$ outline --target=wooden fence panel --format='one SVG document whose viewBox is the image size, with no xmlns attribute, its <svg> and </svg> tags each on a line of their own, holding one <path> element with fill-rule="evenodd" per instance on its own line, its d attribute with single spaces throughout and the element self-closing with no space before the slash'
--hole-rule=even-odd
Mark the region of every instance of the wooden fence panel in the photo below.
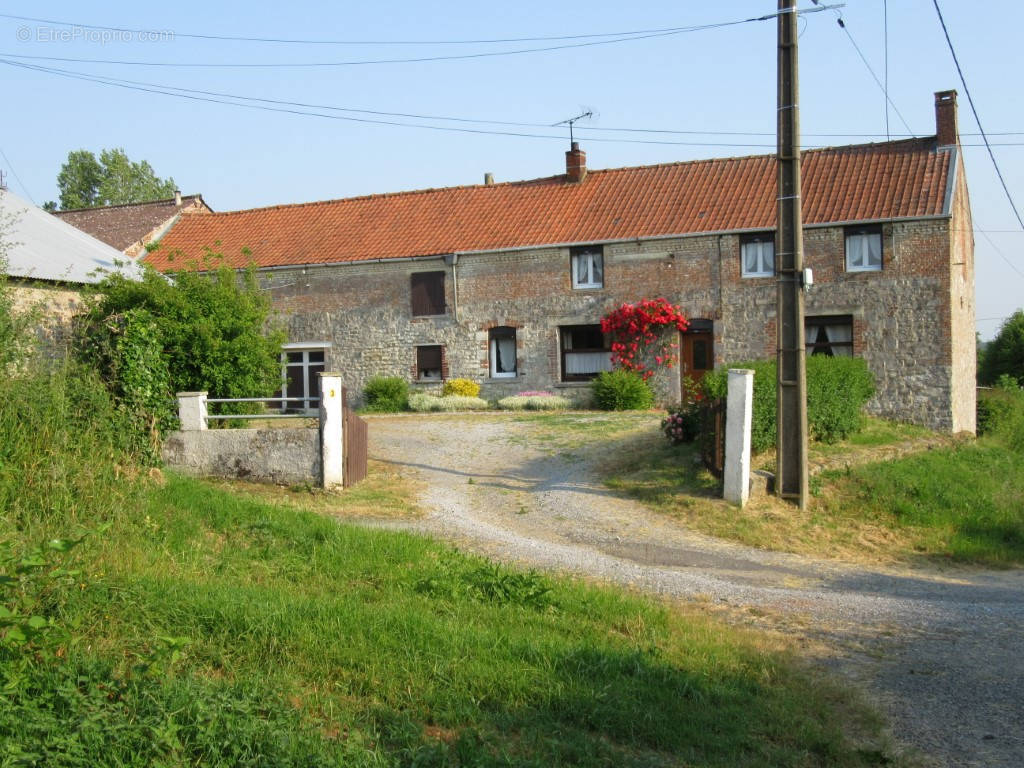
<svg viewBox="0 0 1024 768">
<path fill-rule="evenodd" d="M 724 472 L 725 450 L 726 400 L 723 398 L 716 400 L 706 401 L 701 410 L 701 429 L 699 438 L 701 458 L 704 465 L 716 478 L 722 479 Z"/>
<path fill-rule="evenodd" d="M 343 414 L 343 450 L 344 460 L 343 481 L 344 487 L 349 487 L 366 478 L 367 470 L 368 434 L 367 423 L 347 406 L 347 389 L 343 388 L 342 392 Z"/>
</svg>

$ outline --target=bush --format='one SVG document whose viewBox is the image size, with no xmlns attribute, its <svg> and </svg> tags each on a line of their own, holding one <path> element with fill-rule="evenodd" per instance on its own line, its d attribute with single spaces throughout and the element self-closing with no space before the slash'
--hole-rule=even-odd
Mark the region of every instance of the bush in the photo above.
<svg viewBox="0 0 1024 768">
<path fill-rule="evenodd" d="M 1024 390 L 1014 384 L 1014 380 L 1001 379 L 996 388 L 979 391 L 977 403 L 977 431 L 979 436 L 992 436 L 1004 441 L 1015 450 L 1024 450 Z"/>
<path fill-rule="evenodd" d="M 116 273 L 109 274 L 87 295 L 87 310 L 76 326 L 75 350 L 78 357 L 99 371 L 117 398 L 133 392 L 131 408 L 153 407 L 159 398 L 148 394 L 155 385 L 170 391 L 208 391 L 212 398 L 267 397 L 281 388 L 280 350 L 285 336 L 272 317 L 269 294 L 260 287 L 254 268 L 240 273 L 226 266 L 216 267 L 216 256 L 211 253 L 201 272 L 198 268 L 183 269 L 169 278 L 146 266 L 141 282 Z M 158 356 L 163 359 L 170 381 L 144 381 L 145 358 L 154 362 Z M 252 403 L 215 405 L 218 413 L 251 413 Z M 167 414 L 158 410 L 147 418 L 161 427 L 168 423 Z M 153 349 L 146 353 L 137 340 L 148 339 Z M 136 378 L 129 383 L 120 376 L 129 371 Z"/>
<path fill-rule="evenodd" d="M 571 407 L 571 402 L 566 398 L 548 393 L 522 393 L 500 399 L 497 403 L 498 408 L 504 410 L 563 410 Z"/>
<path fill-rule="evenodd" d="M 979 360 L 978 377 L 981 384 L 996 385 L 1001 376 L 1010 376 L 1018 386 L 1024 386 L 1024 310 L 1019 310 L 1005 320 L 995 338 L 987 344 L 983 358 Z"/>
<path fill-rule="evenodd" d="M 456 395 L 437 396 L 423 393 L 415 393 L 408 397 L 408 408 L 415 412 L 446 412 L 472 410 L 481 410 L 489 408 L 489 403 L 481 398 Z"/>
<path fill-rule="evenodd" d="M 363 392 L 365 404 L 365 410 L 379 413 L 407 411 L 409 403 L 409 384 L 405 379 L 398 377 L 388 377 L 376 376 L 371 378 L 366 382 Z"/>
<path fill-rule="evenodd" d="M 701 406 L 705 399 L 702 389 L 689 377 L 685 377 L 684 382 L 682 401 L 678 404 L 667 408 L 668 414 L 666 418 L 662 420 L 661 428 L 667 439 L 674 444 L 694 442 L 700 432 Z"/>
<path fill-rule="evenodd" d="M 829 443 L 844 439 L 859 429 L 862 423 L 862 408 L 874 393 L 874 380 L 863 359 L 855 358 L 814 356 L 807 359 L 807 401 L 809 438 Z M 752 451 L 761 452 L 771 449 L 776 444 L 776 361 L 755 361 L 727 365 L 707 374 L 701 384 L 709 398 L 722 398 L 726 396 L 728 368 L 745 368 L 755 370 L 752 429 Z"/>
<path fill-rule="evenodd" d="M 463 378 L 456 378 L 445 381 L 442 390 L 442 396 L 453 395 L 475 398 L 479 397 L 480 387 L 478 382 Z"/>
<path fill-rule="evenodd" d="M 643 410 L 653 407 L 654 396 L 650 386 L 639 374 L 632 371 L 619 369 L 598 374 L 593 383 L 593 396 L 596 407 L 602 410 Z"/>
</svg>

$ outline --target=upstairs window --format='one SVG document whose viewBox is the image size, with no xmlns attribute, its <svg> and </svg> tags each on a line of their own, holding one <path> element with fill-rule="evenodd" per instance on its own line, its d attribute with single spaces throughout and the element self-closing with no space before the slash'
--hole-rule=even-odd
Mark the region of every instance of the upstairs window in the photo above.
<svg viewBox="0 0 1024 768">
<path fill-rule="evenodd" d="M 489 334 L 490 377 L 495 378 L 511 378 L 517 376 L 516 333 L 515 328 L 507 327 L 499 327 L 491 330 Z"/>
<path fill-rule="evenodd" d="M 438 381 L 442 379 L 443 361 L 443 350 L 441 345 L 425 345 L 416 347 L 417 379 L 423 381 Z"/>
<path fill-rule="evenodd" d="M 806 352 L 808 356 L 853 357 L 853 325 L 852 316 L 848 315 L 841 316 L 814 316 L 805 318 L 805 334 Z"/>
<path fill-rule="evenodd" d="M 444 315 L 446 310 L 445 295 L 445 271 L 440 271 L 430 272 L 412 273 L 411 278 L 411 299 L 412 317 L 421 316 Z"/>
<path fill-rule="evenodd" d="M 847 228 L 845 237 L 846 267 L 847 271 L 881 271 L 883 263 L 882 240 L 882 231 L 880 226 L 870 226 L 868 227 L 853 227 Z"/>
<path fill-rule="evenodd" d="M 741 241 L 741 257 L 742 277 L 769 277 L 774 275 L 774 233 L 760 233 L 743 237 Z"/>
<path fill-rule="evenodd" d="M 612 370 L 611 352 L 600 325 L 583 325 L 560 327 L 560 345 L 563 381 L 584 381 L 594 378 L 599 372 Z"/>
<path fill-rule="evenodd" d="M 572 288 L 577 289 L 591 289 L 603 287 L 603 249 L 599 246 L 589 246 L 581 248 L 572 248 L 571 255 Z"/>
</svg>

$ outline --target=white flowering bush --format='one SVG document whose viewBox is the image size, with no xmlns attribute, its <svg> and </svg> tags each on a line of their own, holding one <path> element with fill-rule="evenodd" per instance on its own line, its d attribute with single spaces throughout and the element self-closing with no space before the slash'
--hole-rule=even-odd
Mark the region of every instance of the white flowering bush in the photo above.
<svg viewBox="0 0 1024 768">
<path fill-rule="evenodd" d="M 563 410 L 571 407 L 571 402 L 566 398 L 547 392 L 522 392 L 517 395 L 500 399 L 497 403 L 498 408 L 505 410 Z"/>
<path fill-rule="evenodd" d="M 422 393 L 409 395 L 408 404 L 410 410 L 416 412 L 448 412 L 472 410 L 483 410 L 490 407 L 488 402 L 482 398 L 457 395 L 438 396 Z"/>
</svg>

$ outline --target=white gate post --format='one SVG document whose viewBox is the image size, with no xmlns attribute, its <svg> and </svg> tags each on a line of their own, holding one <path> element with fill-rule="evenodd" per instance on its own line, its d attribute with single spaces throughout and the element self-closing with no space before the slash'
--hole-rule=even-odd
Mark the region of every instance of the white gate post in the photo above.
<svg viewBox="0 0 1024 768">
<path fill-rule="evenodd" d="M 322 486 L 328 488 L 343 486 L 344 476 L 342 390 L 341 374 L 336 372 L 320 372 L 320 392 L 319 423 L 321 458 Z"/>
<path fill-rule="evenodd" d="M 207 421 L 207 392 L 177 392 L 179 422 L 181 431 L 187 431 L 205 430 L 208 428 Z"/>
<path fill-rule="evenodd" d="M 750 485 L 752 410 L 754 370 L 746 369 L 729 369 L 728 374 L 724 479 L 724 499 L 743 507 L 749 499 Z"/>
</svg>

